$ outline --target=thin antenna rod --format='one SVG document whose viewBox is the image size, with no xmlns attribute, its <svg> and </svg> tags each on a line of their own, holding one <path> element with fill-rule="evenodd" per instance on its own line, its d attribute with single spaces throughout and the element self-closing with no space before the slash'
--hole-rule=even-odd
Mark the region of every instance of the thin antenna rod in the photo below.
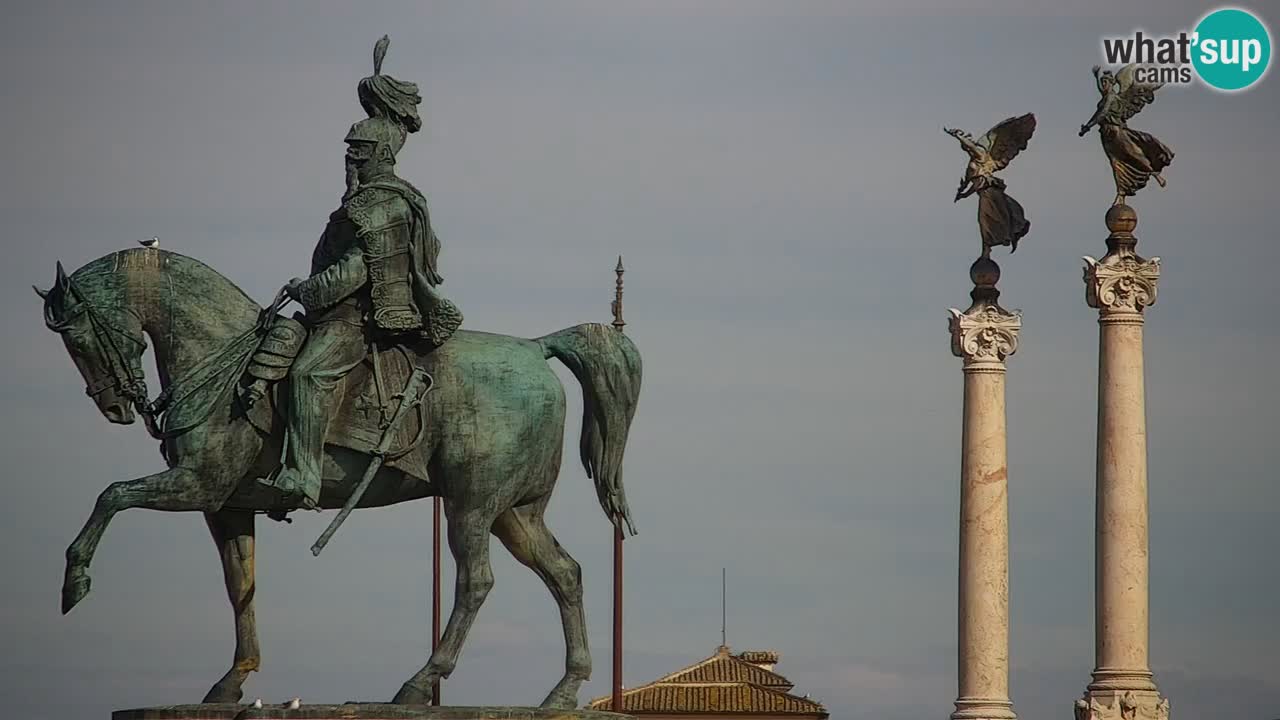
<svg viewBox="0 0 1280 720">
<path fill-rule="evenodd" d="M 727 648 L 727 636 L 726 631 L 727 619 L 726 606 L 727 608 L 726 600 L 727 592 L 726 569 L 722 567 L 722 646 Z"/>
</svg>

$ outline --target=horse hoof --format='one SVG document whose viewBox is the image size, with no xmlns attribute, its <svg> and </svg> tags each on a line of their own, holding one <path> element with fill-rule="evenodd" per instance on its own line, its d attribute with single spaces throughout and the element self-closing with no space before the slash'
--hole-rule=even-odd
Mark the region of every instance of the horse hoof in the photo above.
<svg viewBox="0 0 1280 720">
<path fill-rule="evenodd" d="M 565 698 L 549 697 L 539 706 L 544 709 L 572 710 L 577 708 L 576 698 Z"/>
<path fill-rule="evenodd" d="M 430 687 L 424 688 L 419 687 L 410 682 L 406 682 L 392 700 L 392 704 L 407 705 L 429 705 L 432 700 L 432 691 Z"/>
<path fill-rule="evenodd" d="M 207 704 L 214 704 L 237 703 L 243 698 L 243 691 L 239 688 L 227 688 L 223 687 L 219 684 L 214 686 L 200 703 Z"/>
<path fill-rule="evenodd" d="M 582 680 L 573 681 L 565 679 L 551 692 L 539 707 L 546 709 L 568 710 L 577 709 L 577 689 Z"/>
<path fill-rule="evenodd" d="M 245 677 L 225 677 L 213 686 L 201 702 L 205 704 L 218 703 L 237 703 L 243 698 L 243 692 L 241 686 Z"/>
<path fill-rule="evenodd" d="M 66 577 L 62 591 L 62 614 L 67 614 L 89 593 L 91 585 L 90 578 L 86 575 L 79 574 Z"/>
</svg>

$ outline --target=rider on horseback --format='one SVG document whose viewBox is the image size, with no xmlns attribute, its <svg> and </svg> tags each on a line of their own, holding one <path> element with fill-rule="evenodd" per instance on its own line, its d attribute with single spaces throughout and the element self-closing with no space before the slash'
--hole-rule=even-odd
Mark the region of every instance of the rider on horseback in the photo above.
<svg viewBox="0 0 1280 720">
<path fill-rule="evenodd" d="M 291 280 L 284 291 L 304 307 L 310 332 L 291 369 L 285 456 L 281 471 L 266 481 L 304 508 L 318 508 L 326 433 L 341 400 L 341 379 L 364 359 L 369 348 L 380 341 L 433 346 L 443 344 L 463 321 L 459 309 L 432 289 L 443 281 L 436 269 L 440 243 L 431 228 L 425 199 L 415 187 L 395 174 L 395 159 L 408 134 L 422 127 L 415 108 L 420 100 L 416 86 L 379 74 L 385 47 L 385 37 L 375 50 L 375 75 L 360 82 L 360 101 L 371 117 L 354 124 L 346 136 L 347 189 L 340 208 L 331 215 L 313 255 L 311 277 Z"/>
</svg>

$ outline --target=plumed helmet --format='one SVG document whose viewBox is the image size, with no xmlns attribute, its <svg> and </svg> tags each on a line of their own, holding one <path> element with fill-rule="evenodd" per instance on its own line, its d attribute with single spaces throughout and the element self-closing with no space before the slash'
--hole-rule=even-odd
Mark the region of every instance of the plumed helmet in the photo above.
<svg viewBox="0 0 1280 720">
<path fill-rule="evenodd" d="M 398 80 L 381 72 L 382 64 L 389 46 L 389 37 L 385 35 L 375 44 L 374 57 L 374 74 L 361 80 L 358 85 L 358 97 L 361 105 L 371 118 L 378 117 L 385 117 L 400 125 L 407 132 L 416 132 L 422 128 L 422 122 L 417 109 L 422 100 L 416 83 Z"/>
</svg>

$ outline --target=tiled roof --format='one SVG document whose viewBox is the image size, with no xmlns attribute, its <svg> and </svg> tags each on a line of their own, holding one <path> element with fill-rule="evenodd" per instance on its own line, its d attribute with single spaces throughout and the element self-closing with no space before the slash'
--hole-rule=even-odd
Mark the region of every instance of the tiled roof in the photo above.
<svg viewBox="0 0 1280 720">
<path fill-rule="evenodd" d="M 828 714 L 825 708 L 819 703 L 781 691 L 743 683 L 670 683 L 660 682 L 623 692 L 623 713 L 685 713 L 780 714 L 813 715 L 825 718 Z M 591 702 L 590 710 L 612 710 L 611 698 L 605 697 Z"/>
<path fill-rule="evenodd" d="M 719 653 L 694 665 L 660 679 L 657 683 L 746 683 L 774 689 L 789 690 L 795 686 L 788 679 L 779 674 L 749 663 L 724 652 Z"/>
<path fill-rule="evenodd" d="M 693 665 L 651 683 L 623 692 L 623 712 L 633 714 L 757 714 L 815 716 L 825 720 L 829 715 L 821 704 L 806 697 L 799 697 L 788 692 L 794 686 L 785 677 L 744 660 L 748 656 L 759 662 L 777 662 L 777 653 L 770 651 L 749 651 L 735 656 L 725 647 L 720 647 L 716 654 Z M 592 700 L 588 707 L 597 710 L 612 710 L 611 696 Z"/>
</svg>

